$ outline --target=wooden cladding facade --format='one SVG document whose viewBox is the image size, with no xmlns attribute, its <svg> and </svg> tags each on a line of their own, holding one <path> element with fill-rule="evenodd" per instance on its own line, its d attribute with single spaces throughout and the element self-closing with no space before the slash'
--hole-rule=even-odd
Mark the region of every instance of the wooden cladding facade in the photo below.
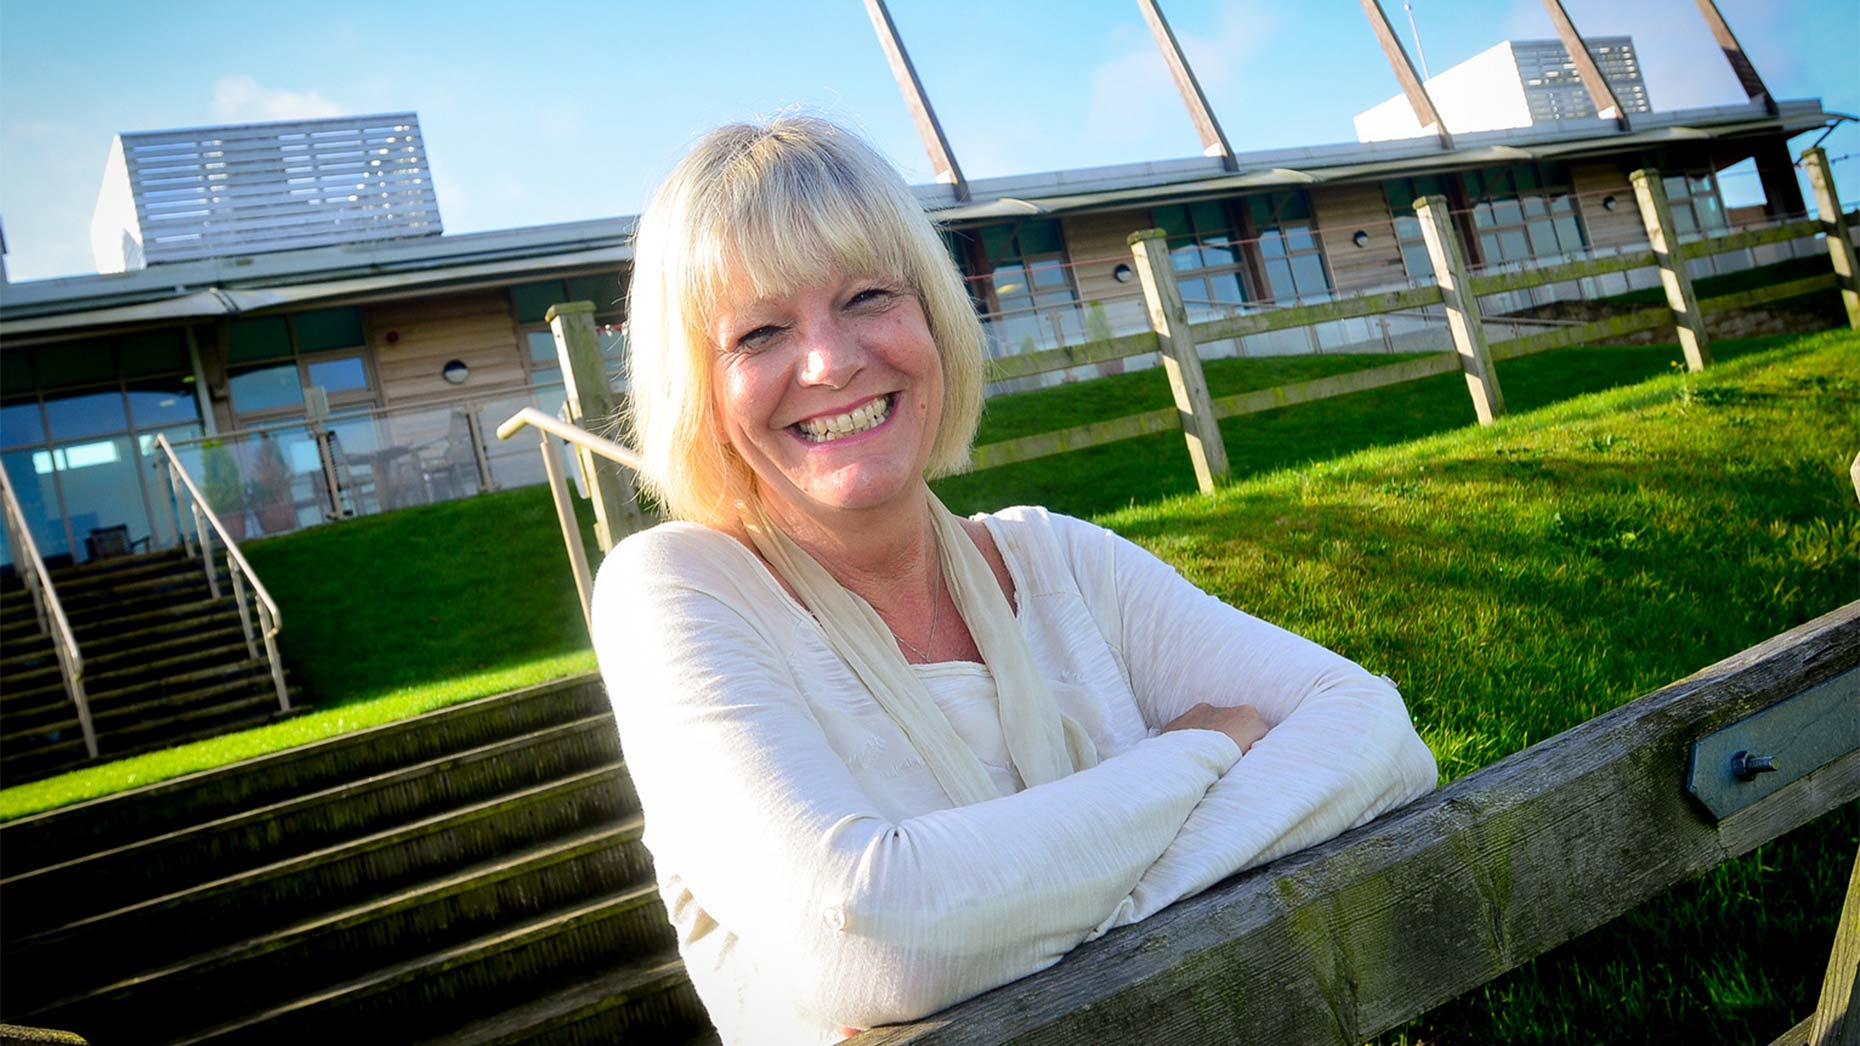
<svg viewBox="0 0 1860 1046">
<path fill-rule="evenodd" d="M 523 345 L 519 340 L 507 290 L 501 288 L 369 306 L 364 311 L 364 320 L 379 382 L 382 405 L 387 406 L 457 397 L 463 391 L 479 392 L 524 386 L 528 379 Z M 448 384 L 442 377 L 442 367 L 455 358 L 471 369 L 465 386 Z"/>
<path fill-rule="evenodd" d="M 1314 187 L 1309 194 L 1335 291 L 1346 292 L 1385 287 L 1408 279 L 1392 224 L 1392 217 L 1380 182 L 1330 187 Z M 1358 231 L 1366 235 L 1365 244 L 1359 248 L 1354 241 Z"/>
</svg>

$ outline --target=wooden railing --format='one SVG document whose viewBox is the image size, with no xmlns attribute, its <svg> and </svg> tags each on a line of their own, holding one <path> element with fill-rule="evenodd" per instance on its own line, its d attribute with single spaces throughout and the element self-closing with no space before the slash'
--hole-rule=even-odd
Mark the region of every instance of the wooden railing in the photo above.
<svg viewBox="0 0 1860 1046">
<path fill-rule="evenodd" d="M 1823 153 L 1810 149 L 1802 161 L 1827 189 L 1817 195 L 1820 218 L 1780 222 L 1680 244 L 1656 172 L 1636 172 L 1650 242 L 1677 245 L 1672 251 L 1637 250 L 1503 273 L 1471 274 L 1456 250 L 1443 244 L 1434 266 L 1464 291 L 1451 301 L 1436 284 L 1188 324 L 1170 265 L 1144 265 L 1142 236 L 1131 239 L 1152 317 L 1163 316 L 1156 330 L 1121 335 L 989 361 L 989 381 L 1016 379 L 1156 353 L 1165 355 L 1177 405 L 978 446 L 972 454 L 972 467 L 981 470 L 1168 431 L 1183 431 L 1191 440 L 1191 456 L 1203 453 L 1217 420 L 1467 370 L 1476 402 L 1496 400 L 1496 412 L 1480 411 L 1482 422 L 1503 409 L 1492 364 L 1555 349 L 1607 341 L 1640 332 L 1667 329 L 1677 333 L 1693 370 L 1709 364 L 1709 338 L 1702 323 L 1706 317 L 1830 290 L 1840 290 L 1852 324 L 1860 330 L 1860 289 L 1855 286 L 1849 216 L 1840 210 Z M 1455 350 L 1329 378 L 1216 399 L 1205 391 L 1196 345 L 1415 309 L 1444 311 Z M 1511 320 L 1478 315 L 1479 298 L 1650 267 L 1660 268 L 1669 303 L 1486 344 L 1483 326 Z M 1832 272 L 1696 301 L 1685 262 L 1731 251 L 1804 239 L 1826 234 Z M 1201 486 L 1208 490 L 1225 472 L 1224 453 Z M 1174 371 L 1188 372 L 1179 383 Z"/>
<path fill-rule="evenodd" d="M 1362 1043 L 1629 910 L 1650 897 L 1860 797 L 1860 602 L 1855 602 L 1465 777 L 1418 802 L 1324 844 L 1250 871 L 1142 922 L 1080 947 L 1055 966 L 914 1024 L 876 1029 L 854 1038 L 856 1046 L 983 1046 L 989 1044 Z M 1731 727 L 1761 741 L 1797 746 L 1772 755 L 1789 771 L 1738 780 L 1720 733 Z M 1838 1018 L 1860 1023 L 1839 992 L 1853 990 L 1856 941 L 1829 966 Z M 1860 931 L 1859 865 L 1841 921 L 1843 935 Z"/>
</svg>

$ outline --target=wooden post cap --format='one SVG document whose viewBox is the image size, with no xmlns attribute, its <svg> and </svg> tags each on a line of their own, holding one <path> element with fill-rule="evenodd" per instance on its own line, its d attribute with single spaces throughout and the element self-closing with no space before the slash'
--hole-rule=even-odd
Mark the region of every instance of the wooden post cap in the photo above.
<svg viewBox="0 0 1860 1046">
<path fill-rule="evenodd" d="M 1166 231 L 1160 228 L 1150 228 L 1131 233 L 1127 238 L 1127 245 L 1133 246 L 1139 242 L 1149 240 L 1166 239 L 1167 235 Z"/>
<path fill-rule="evenodd" d="M 552 305 L 545 313 L 544 322 L 551 324 L 558 315 L 562 315 L 583 313 L 592 314 L 597 310 L 593 302 L 583 301 L 575 301 Z"/>
</svg>

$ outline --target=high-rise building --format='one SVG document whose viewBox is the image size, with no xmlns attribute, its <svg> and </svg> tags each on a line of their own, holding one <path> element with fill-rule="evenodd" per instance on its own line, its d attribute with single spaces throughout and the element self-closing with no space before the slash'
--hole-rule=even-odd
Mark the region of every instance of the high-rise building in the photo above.
<svg viewBox="0 0 1860 1046">
<path fill-rule="evenodd" d="M 1426 89 L 1451 134 L 1532 126 L 1545 121 L 1593 117 L 1598 113 L 1566 48 L 1559 40 L 1507 40 L 1426 80 Z M 1631 36 L 1587 38 L 1590 53 L 1626 114 L 1653 111 Z M 1354 117 L 1357 140 L 1367 142 L 1423 136 L 1424 132 L 1404 96 L 1397 95 Z"/>
<path fill-rule="evenodd" d="M 404 113 L 120 134 L 113 142 L 91 228 L 94 259 L 100 272 L 119 272 L 164 262 L 437 234 L 443 231 L 416 113 Z"/>
</svg>

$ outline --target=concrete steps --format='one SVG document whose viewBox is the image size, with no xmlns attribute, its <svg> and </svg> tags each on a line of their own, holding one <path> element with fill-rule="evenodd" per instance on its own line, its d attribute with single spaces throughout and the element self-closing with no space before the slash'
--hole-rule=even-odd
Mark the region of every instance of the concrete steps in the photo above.
<svg viewBox="0 0 1860 1046">
<path fill-rule="evenodd" d="M 83 682 L 98 738 L 99 761 L 124 757 L 267 722 L 280 710 L 268 668 L 246 645 L 225 569 L 216 571 L 222 595 L 214 598 L 202 564 L 172 550 L 84 564 L 52 571 L 52 580 L 84 660 Z M 27 592 L 14 580 L 0 590 L 0 671 L 7 683 L 0 695 L 0 785 L 22 783 L 93 763 L 82 743 L 76 706 L 67 691 L 50 638 L 41 633 Z"/>
<path fill-rule="evenodd" d="M 375 1042 L 684 1042 L 703 1037 L 709 1026 L 682 970 L 640 837 L 642 823 L 598 682 L 586 678 L 519 691 L 0 827 L 0 963 L 8 973 L 0 1020 L 70 1028 L 99 1042 L 320 1042 L 347 1038 Z"/>
</svg>

